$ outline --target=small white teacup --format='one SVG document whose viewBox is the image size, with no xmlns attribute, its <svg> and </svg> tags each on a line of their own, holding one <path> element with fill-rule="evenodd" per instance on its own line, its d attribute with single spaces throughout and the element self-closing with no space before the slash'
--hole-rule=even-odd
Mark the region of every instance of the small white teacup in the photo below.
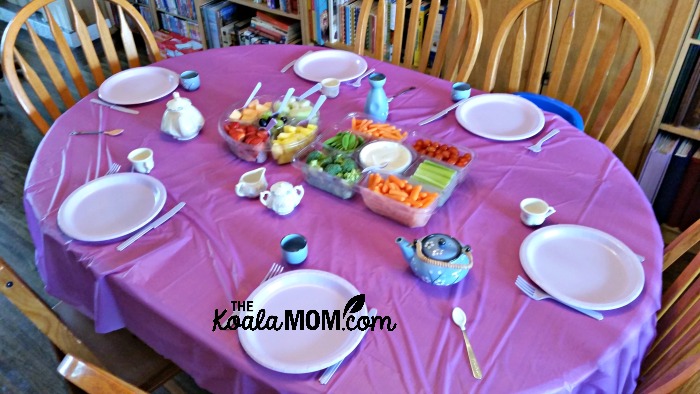
<svg viewBox="0 0 700 394">
<path fill-rule="evenodd" d="M 235 190 L 236 194 L 240 197 L 257 198 L 261 192 L 266 190 L 268 186 L 265 176 L 265 167 L 261 167 L 245 173 L 241 176 L 238 184 L 236 185 Z"/>
<path fill-rule="evenodd" d="M 335 78 L 326 78 L 321 81 L 321 90 L 322 94 L 329 98 L 334 98 L 338 96 L 340 87 L 340 81 Z"/>
<path fill-rule="evenodd" d="M 132 164 L 135 171 L 141 173 L 148 174 L 154 167 L 154 154 L 152 150 L 148 148 L 138 148 L 128 153 L 128 158 Z"/>
<path fill-rule="evenodd" d="M 541 225 L 545 220 L 549 216 L 556 212 L 556 210 L 543 200 L 536 198 L 526 198 L 520 202 L 521 214 L 521 219 L 524 224 L 530 226 L 534 226 Z"/>
</svg>

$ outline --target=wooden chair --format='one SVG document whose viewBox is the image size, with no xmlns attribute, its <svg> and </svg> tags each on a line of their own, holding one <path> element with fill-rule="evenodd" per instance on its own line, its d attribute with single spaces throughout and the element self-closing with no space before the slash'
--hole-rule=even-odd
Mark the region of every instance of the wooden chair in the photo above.
<svg viewBox="0 0 700 394">
<path fill-rule="evenodd" d="M 64 357 L 57 370 L 65 379 L 77 387 L 89 394 L 100 394 L 104 393 L 119 394 L 140 394 L 147 393 L 104 370 L 94 365 L 79 359 L 69 354 Z"/>
<path fill-rule="evenodd" d="M 555 9 L 559 2 L 552 0 L 522 0 L 508 13 L 497 31 L 489 57 L 483 89 L 490 92 L 495 90 L 497 77 L 508 78 L 505 84 L 499 84 L 499 90 L 511 92 L 523 91 L 541 94 L 561 101 L 577 109 L 583 117 L 587 132 L 613 150 L 622 139 L 639 110 L 650 86 L 655 63 L 653 42 L 645 25 L 633 10 L 619 0 L 573 0 L 569 11 Z M 553 33 L 555 17 L 566 18 L 561 31 Z M 620 71 L 607 80 L 610 69 L 615 62 L 621 65 Z M 499 68 L 503 55 L 512 53 L 512 61 Z M 617 120 L 607 132 L 607 127 L 614 114 Z M 512 50 L 504 50 L 507 42 L 513 45 Z M 554 33 L 560 38 L 552 40 Z M 548 73 L 548 80 L 545 85 L 545 77 Z M 531 21 L 538 16 L 539 20 Z"/>
<path fill-rule="evenodd" d="M 637 391 L 641 393 L 700 392 L 700 323 L 700 280 L 696 280 L 700 274 L 700 255 L 696 255 L 680 274 L 662 294 L 662 306 L 657 315 L 657 334 L 643 361 L 640 379 Z M 678 259 L 700 241 L 700 219 L 667 246 L 664 252 L 664 273 L 668 272 L 668 268 L 677 264 Z"/>
<path fill-rule="evenodd" d="M 33 0 L 22 8 L 9 23 L 4 32 L 2 39 L 2 67 L 9 87 L 30 119 L 43 134 L 47 132 L 51 124 L 63 111 L 76 103 L 75 93 L 81 99 L 101 84 L 106 79 L 101 60 L 106 62 L 111 74 L 119 72 L 122 68 L 106 18 L 97 0 L 93 0 L 95 24 L 101 41 L 101 49 L 99 56 L 93 44 L 89 30 L 73 0 L 64 0 L 69 5 L 75 31 L 80 41 L 85 61 L 93 81 L 87 81 L 81 71 L 78 60 L 70 47 L 49 6 L 58 0 Z M 158 61 L 161 57 L 155 39 L 146 21 L 136 9 L 126 0 L 104 0 L 101 4 L 110 5 L 118 20 L 121 40 L 129 69 L 140 65 L 139 57 L 129 22 L 133 21 L 144 41 L 151 61 Z M 38 12 L 44 14 L 59 53 L 58 64 L 33 26 L 36 21 Z M 17 41 L 22 29 L 26 29 L 35 53 L 26 53 L 25 48 Z M 65 77 L 68 73 L 74 89 L 71 89 Z M 36 69 L 29 64 L 35 61 L 35 68 L 41 62 L 41 67 Z M 25 87 L 31 88 L 31 96 L 26 92 Z M 37 109 L 35 103 L 40 106 L 41 110 Z M 54 102 L 60 101 L 60 106 Z M 18 72 L 20 68 L 21 78 Z"/>
<path fill-rule="evenodd" d="M 387 7 L 390 1 L 382 0 L 363 0 L 357 24 L 354 51 L 364 56 L 366 39 L 371 14 L 375 14 L 374 30 L 375 34 L 373 57 L 384 61 L 387 42 L 391 42 L 391 63 L 453 81 L 467 81 L 473 69 L 481 44 L 484 25 L 484 18 L 480 0 L 448 0 L 446 6 L 435 56 L 431 65 L 429 61 L 433 34 L 436 28 L 440 28 L 437 22 L 440 11 L 441 1 L 432 1 L 429 9 L 418 57 L 414 56 L 419 42 L 418 27 L 418 12 L 411 12 L 405 29 L 407 0 L 396 0 L 395 32 L 406 32 L 405 43 L 403 34 L 394 33 L 389 40 L 386 36 L 389 32 L 388 26 Z M 411 9 L 419 9 L 421 0 L 411 0 Z"/>
<path fill-rule="evenodd" d="M 171 392 L 180 392 L 179 387 L 173 382 L 167 382 L 181 371 L 177 366 L 161 356 L 125 329 L 106 334 L 95 334 L 93 322 L 73 308 L 62 302 L 51 308 L 20 278 L 0 256 L 0 290 L 52 343 L 60 358 L 67 354 L 74 355 L 82 360 L 106 369 L 131 384 L 147 391 L 151 391 L 163 385 Z"/>
</svg>

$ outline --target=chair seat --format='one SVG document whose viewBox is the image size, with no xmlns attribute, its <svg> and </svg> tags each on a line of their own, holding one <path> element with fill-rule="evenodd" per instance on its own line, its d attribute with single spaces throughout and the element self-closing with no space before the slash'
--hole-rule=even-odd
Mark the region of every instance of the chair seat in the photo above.
<svg viewBox="0 0 700 394">
<path fill-rule="evenodd" d="M 514 94 L 524 98 L 533 103 L 542 110 L 554 113 L 560 116 L 582 132 L 584 129 L 584 125 L 583 118 L 576 109 L 561 101 L 547 96 L 529 92 L 515 92 Z"/>
<path fill-rule="evenodd" d="M 95 332 L 93 321 L 66 303 L 61 302 L 52 309 L 62 319 L 65 324 L 99 359 L 103 366 L 113 374 L 126 381 L 147 391 L 152 391 L 165 383 L 180 371 L 176 365 L 153 350 L 130 332 L 125 329 L 105 334 L 99 334 Z"/>
</svg>

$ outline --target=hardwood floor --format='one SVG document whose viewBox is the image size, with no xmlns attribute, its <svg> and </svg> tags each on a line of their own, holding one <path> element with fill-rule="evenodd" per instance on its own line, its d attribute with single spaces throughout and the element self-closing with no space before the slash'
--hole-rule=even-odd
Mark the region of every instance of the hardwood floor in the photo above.
<svg viewBox="0 0 700 394">
<path fill-rule="evenodd" d="M 3 80 L 0 85 L 0 254 L 28 283 L 49 305 L 55 305 L 59 301 L 46 294 L 34 264 L 34 247 L 28 232 L 22 199 L 24 184 L 28 168 L 42 136 L 19 106 Z M 0 296 L 0 393 L 67 393 L 67 387 L 56 370 L 58 361 L 49 340 L 4 297 Z M 182 373 L 175 379 L 179 386 L 187 393 L 205 393 L 186 373 Z M 155 393 L 168 393 L 162 387 Z M 0 21 L 0 27 L 3 31 L 6 25 Z"/>
</svg>

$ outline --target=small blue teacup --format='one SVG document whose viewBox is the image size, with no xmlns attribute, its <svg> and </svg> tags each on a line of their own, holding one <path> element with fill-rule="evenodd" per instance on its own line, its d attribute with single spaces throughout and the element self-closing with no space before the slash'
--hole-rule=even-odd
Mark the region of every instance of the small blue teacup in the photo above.
<svg viewBox="0 0 700 394">
<path fill-rule="evenodd" d="M 462 82 L 458 82 L 453 84 L 451 94 L 452 100 L 456 102 L 470 97 L 471 91 L 471 87 L 469 83 Z"/>
<path fill-rule="evenodd" d="M 192 91 L 197 90 L 200 86 L 200 78 L 197 72 L 192 70 L 188 70 L 180 74 L 180 81 L 181 85 L 185 90 Z"/>
<path fill-rule="evenodd" d="M 280 244 L 282 253 L 282 256 L 287 263 L 292 264 L 300 264 L 304 262 L 308 255 L 308 247 L 306 238 L 299 234 L 289 234 L 282 239 Z"/>
</svg>

